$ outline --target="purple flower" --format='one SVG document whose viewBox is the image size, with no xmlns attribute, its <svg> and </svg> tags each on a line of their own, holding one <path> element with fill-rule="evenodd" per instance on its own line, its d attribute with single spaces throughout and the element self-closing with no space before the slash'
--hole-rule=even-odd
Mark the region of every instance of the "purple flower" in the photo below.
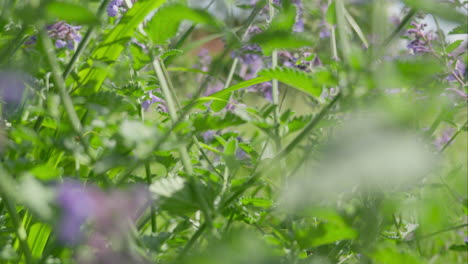
<svg viewBox="0 0 468 264">
<path fill-rule="evenodd" d="M 143 101 L 142 103 L 142 107 L 146 112 L 151 105 L 156 104 L 159 109 L 160 110 L 167 113 L 167 109 L 165 100 L 153 94 L 154 93 L 150 91 L 148 94 L 149 99 Z"/>
<path fill-rule="evenodd" d="M 61 210 L 61 216 L 58 225 L 58 238 L 64 243 L 73 245 L 83 241 L 92 251 L 84 259 L 82 255 L 78 254 L 78 263 L 140 263 L 139 258 L 129 255 L 122 241 L 126 240 L 130 231 L 132 222 L 134 222 L 149 205 L 151 199 L 147 188 L 140 186 L 135 186 L 128 190 L 116 190 L 105 192 L 94 186 L 85 186 L 78 182 L 71 181 L 67 181 L 57 186 L 57 204 Z"/>
<path fill-rule="evenodd" d="M 82 37 L 79 31 L 81 28 L 81 26 L 74 26 L 70 25 L 63 21 L 59 21 L 47 27 L 48 33 L 51 38 L 56 40 L 55 46 L 58 48 L 62 48 L 65 47 L 72 51 L 75 47 L 75 44 L 77 44 L 81 41 Z"/>
<path fill-rule="evenodd" d="M 293 29 L 294 32 L 303 32 L 304 30 L 303 11 L 303 7 L 302 0 L 294 0 L 292 1 L 296 8 L 296 20 Z"/>
<path fill-rule="evenodd" d="M 455 88 L 448 88 L 445 90 L 454 92 L 458 95 L 466 100 L 468 100 L 468 94 L 464 93 L 464 92 L 459 90 Z"/>
<path fill-rule="evenodd" d="M 422 53 L 426 53 L 431 52 L 430 43 L 430 42 L 433 38 L 434 37 L 430 34 L 424 32 L 424 29 L 427 25 L 428 24 L 412 22 L 411 24 L 412 28 L 407 31 L 408 34 L 414 37 L 414 39 L 409 43 L 407 47 L 415 54 Z"/>
<path fill-rule="evenodd" d="M 202 135 L 204 142 L 207 143 L 214 139 L 215 134 L 216 136 L 216 131 L 212 130 L 207 130 L 209 131 L 204 132 Z"/>
<path fill-rule="evenodd" d="M 127 11 L 128 9 L 128 8 L 124 0 L 114 0 L 110 2 L 108 7 L 107 8 L 107 13 L 109 17 L 114 17 L 118 15 L 119 13 L 123 13 Z M 136 0 L 135 0 L 130 1 L 135 4 Z"/>
<path fill-rule="evenodd" d="M 21 101 L 25 87 L 26 79 L 27 79 L 25 75 L 20 73 L 9 71 L 4 72 L 0 72 L 0 99 L 7 103 L 18 103 Z"/>
<path fill-rule="evenodd" d="M 114 0 L 110 2 L 108 7 L 107 8 L 107 13 L 109 17 L 115 17 L 119 12 L 120 7 L 124 5 L 124 1 L 122 0 Z"/>
<path fill-rule="evenodd" d="M 89 190 L 86 190 L 84 186 L 77 182 L 68 181 L 59 186 L 57 192 L 57 203 L 62 210 L 62 216 L 58 226 L 58 236 L 60 241 L 69 244 L 75 244 L 81 240 L 83 236 L 81 229 L 82 226 L 91 215 L 94 209 L 93 208 L 94 204 Z"/>
</svg>

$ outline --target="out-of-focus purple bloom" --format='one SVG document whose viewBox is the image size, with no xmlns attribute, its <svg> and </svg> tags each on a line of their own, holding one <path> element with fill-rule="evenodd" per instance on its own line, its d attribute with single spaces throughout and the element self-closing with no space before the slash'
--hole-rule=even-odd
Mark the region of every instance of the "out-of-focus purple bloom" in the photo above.
<svg viewBox="0 0 468 264">
<path fill-rule="evenodd" d="M 407 46 L 414 54 L 431 52 L 430 43 L 431 40 L 432 42 L 433 37 L 431 34 L 424 32 L 424 28 L 428 25 L 424 23 L 420 23 L 412 22 L 411 24 L 412 28 L 407 31 L 408 34 L 413 36 L 414 38 Z"/>
<path fill-rule="evenodd" d="M 243 160 L 248 158 L 247 155 L 247 154 L 242 148 L 238 147 L 236 150 L 236 151 L 235 155 L 238 160 Z"/>
<path fill-rule="evenodd" d="M 55 44 L 57 48 L 61 48 L 65 47 L 72 51 L 75 47 L 75 44 L 77 44 L 81 41 L 82 37 L 79 31 L 81 28 L 81 26 L 74 26 L 70 25 L 63 21 L 59 21 L 47 27 L 48 33 L 51 38 L 56 40 Z"/>
<path fill-rule="evenodd" d="M 261 93 L 265 99 L 271 102 L 273 101 L 272 92 L 272 83 L 270 82 L 266 82 L 253 86 L 253 87 L 249 89 L 249 91 Z"/>
<path fill-rule="evenodd" d="M 58 236 L 61 241 L 68 244 L 75 244 L 83 238 L 83 234 L 81 231 L 81 227 L 92 214 L 95 209 L 93 207 L 94 205 L 90 190 L 86 190 L 84 186 L 77 182 L 70 182 L 65 182 L 58 187 L 57 194 L 57 204 L 62 210 L 62 216 L 58 226 Z"/>
<path fill-rule="evenodd" d="M 136 186 L 129 190 L 116 190 L 108 192 L 103 191 L 94 186 L 83 186 L 81 183 L 68 181 L 57 186 L 57 204 L 61 210 L 61 216 L 58 228 L 58 236 L 62 242 L 69 244 L 75 244 L 82 241 L 93 251 L 84 258 L 78 254 L 78 263 L 138 263 L 139 258 L 136 258 L 127 252 L 122 242 L 126 239 L 131 227 L 131 223 L 135 221 L 140 214 L 149 206 L 150 200 L 150 195 L 148 189 L 142 186 Z M 127 256 L 132 258 L 121 258 Z M 129 261 L 120 262 L 125 259 Z"/>
<path fill-rule="evenodd" d="M 142 107 L 145 111 L 148 110 L 149 107 L 154 104 L 157 104 L 158 109 L 162 111 L 167 113 L 167 109 L 165 100 L 160 97 L 155 95 L 151 90 L 148 94 L 149 99 L 143 101 L 142 103 Z"/>
<path fill-rule="evenodd" d="M 24 74 L 21 74 L 17 72 L 7 71 L 3 72 L 0 72 L 0 98 L 3 102 L 15 104 L 20 102 L 22 98 L 24 89 L 25 89 L 25 85 L 27 78 Z"/>
<path fill-rule="evenodd" d="M 449 141 L 454 133 L 454 129 L 452 128 L 448 128 L 443 130 L 440 136 L 436 138 L 434 142 L 434 147 L 435 145 L 436 149 L 440 151 Z"/>
<path fill-rule="evenodd" d="M 212 57 L 210 54 L 208 49 L 201 49 L 199 52 L 198 56 L 199 60 L 199 64 L 195 65 L 194 67 L 198 68 L 206 73 L 209 69 L 210 65 L 212 61 Z M 219 91 L 223 89 L 224 85 L 221 81 L 217 80 L 211 79 L 207 86 L 205 90 L 204 95 L 207 96 Z M 198 77 L 198 81 L 201 82 L 203 78 L 201 74 Z"/>
<path fill-rule="evenodd" d="M 207 143 L 214 139 L 215 134 L 216 136 L 216 131 L 212 130 L 207 130 L 209 131 L 204 132 L 202 135 L 204 142 Z"/>
</svg>

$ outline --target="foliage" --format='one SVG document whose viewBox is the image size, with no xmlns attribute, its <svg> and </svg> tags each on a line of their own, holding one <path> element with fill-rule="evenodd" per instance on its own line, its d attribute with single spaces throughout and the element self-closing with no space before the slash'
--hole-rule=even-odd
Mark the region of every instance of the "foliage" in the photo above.
<svg viewBox="0 0 468 264">
<path fill-rule="evenodd" d="M 464 263 L 468 262 L 467 104 L 466 1 L 407 0 L 403 1 L 289 0 L 250 1 L 102 0 L 28 1 L 0 0 L 0 263 L 78 263 L 266 263 Z M 396 5 L 401 13 L 390 16 Z"/>
</svg>

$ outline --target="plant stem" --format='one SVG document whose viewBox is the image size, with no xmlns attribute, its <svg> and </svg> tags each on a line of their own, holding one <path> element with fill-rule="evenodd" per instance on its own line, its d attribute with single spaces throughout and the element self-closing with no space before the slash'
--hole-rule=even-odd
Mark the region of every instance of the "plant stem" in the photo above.
<svg viewBox="0 0 468 264">
<path fill-rule="evenodd" d="M 152 203 L 150 208 L 151 220 L 151 229 L 152 233 L 156 233 L 157 229 L 156 216 L 155 212 L 155 208 L 153 204 Z M 150 165 L 149 161 L 146 161 L 145 164 L 145 169 L 147 184 L 150 185 L 151 185 L 152 181 L 152 178 Z"/>
<path fill-rule="evenodd" d="M 96 28 L 96 25 L 90 25 L 83 38 L 80 42 L 76 50 L 71 59 L 67 65 L 62 75 L 63 79 L 66 79 L 69 75 L 78 59 L 85 49 L 85 48 L 88 44 Z M 100 5 L 97 12 L 96 16 L 99 20 L 101 18 L 108 5 L 110 1 L 111 0 L 103 0 Z"/>
<path fill-rule="evenodd" d="M 169 114 L 173 123 L 173 124 L 179 120 L 177 113 L 175 97 L 174 99 L 167 79 L 163 69 L 162 62 L 159 58 L 153 58 L 153 68 L 160 82 L 161 88 L 166 101 Z M 211 225 L 211 214 L 210 216 L 208 205 L 201 191 L 200 185 L 194 178 L 193 173 L 193 169 L 189 154 L 186 146 L 180 146 L 179 151 L 184 169 L 187 174 L 193 181 L 196 196 L 199 201 L 202 210 L 205 216 L 207 223 Z"/>
<path fill-rule="evenodd" d="M 383 46 L 384 47 L 385 47 L 389 45 L 395 38 L 396 37 L 401 34 L 401 33 L 412 19 L 415 15 L 417 11 L 416 9 L 411 9 L 408 13 L 403 19 L 397 27 L 385 41 L 384 39 Z"/>
<path fill-rule="evenodd" d="M 75 110 L 71 99 L 65 86 L 64 80 L 59 70 L 59 66 L 55 52 L 54 52 L 52 43 L 50 39 L 45 30 L 41 30 L 41 38 L 44 49 L 48 62 L 52 69 L 52 73 L 61 98 L 62 102 L 63 103 L 71 124 L 75 132 L 80 136 L 82 131 L 82 126 Z"/>
</svg>

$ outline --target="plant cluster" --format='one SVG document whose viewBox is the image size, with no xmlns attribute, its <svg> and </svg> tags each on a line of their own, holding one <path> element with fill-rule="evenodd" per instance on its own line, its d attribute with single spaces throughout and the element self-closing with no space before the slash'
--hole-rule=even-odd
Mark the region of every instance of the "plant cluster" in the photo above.
<svg viewBox="0 0 468 264">
<path fill-rule="evenodd" d="M 146 0 L 53 0 L 37 1 L 0 0 L 0 263 L 50 264 L 207 263 L 283 263 L 287 264 L 316 263 L 464 263 L 468 262 L 467 101 L 467 1 L 412 0 L 372 1 L 331 0 L 234 0 L 230 1 Z"/>
</svg>

